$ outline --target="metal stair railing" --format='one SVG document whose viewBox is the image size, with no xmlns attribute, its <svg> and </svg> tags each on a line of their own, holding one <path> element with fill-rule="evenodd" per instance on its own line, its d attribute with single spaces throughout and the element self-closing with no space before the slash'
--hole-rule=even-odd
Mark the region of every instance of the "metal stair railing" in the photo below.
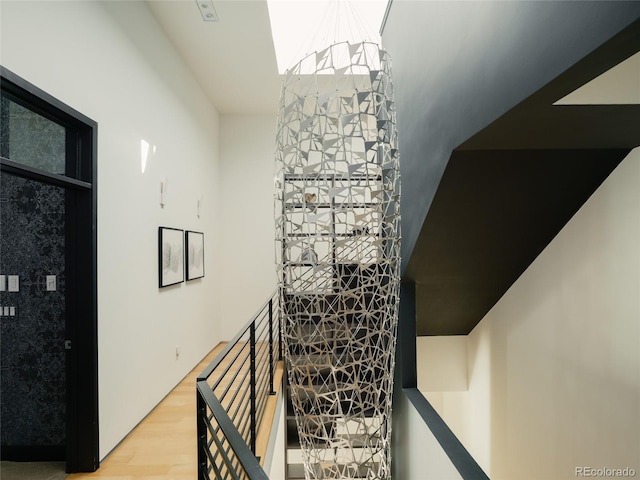
<svg viewBox="0 0 640 480">
<path fill-rule="evenodd" d="M 256 435 L 266 407 L 268 397 L 275 394 L 274 373 L 278 362 L 283 360 L 281 320 L 279 297 L 277 290 L 270 298 L 197 378 L 197 384 L 198 480 L 224 479 L 243 480 L 269 480 L 256 457 Z"/>
</svg>

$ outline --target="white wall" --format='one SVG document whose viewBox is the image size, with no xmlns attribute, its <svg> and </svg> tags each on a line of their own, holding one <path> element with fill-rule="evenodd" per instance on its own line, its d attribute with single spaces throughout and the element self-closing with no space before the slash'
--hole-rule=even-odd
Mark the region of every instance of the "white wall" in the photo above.
<svg viewBox="0 0 640 480">
<path fill-rule="evenodd" d="M 220 259 L 220 177 L 218 155 L 218 114 L 187 71 L 142 2 L 1 2 L 1 62 L 5 67 L 98 122 L 98 304 L 100 457 L 104 457 L 221 338 L 217 318 L 220 307 L 219 290 L 223 277 Z M 205 232 L 205 279 L 158 290 L 157 228 L 161 225 Z M 166 207 L 159 206 L 159 183 L 167 178 L 169 189 Z M 152 151 L 143 169 L 140 144 L 148 141 Z M 202 217 L 196 217 L 196 200 L 203 197 Z M 176 344 L 181 346 L 181 356 L 176 360 Z"/>
<path fill-rule="evenodd" d="M 222 204 L 221 223 L 225 229 L 218 228 L 217 232 L 220 236 L 222 252 L 226 252 L 220 262 L 225 275 L 221 287 L 221 302 L 220 317 L 222 321 L 221 332 L 224 339 L 231 339 L 246 322 L 251 318 L 274 291 L 276 286 L 275 260 L 274 193 L 274 164 L 276 116 L 272 115 L 225 115 L 220 118 L 220 173 L 224 180 L 221 185 Z"/>
<path fill-rule="evenodd" d="M 392 450 L 392 475 L 395 480 L 456 480 L 462 478 L 416 409 L 406 395 L 404 395 L 399 388 L 394 392 L 393 407 L 393 425 L 391 446 Z"/>
<path fill-rule="evenodd" d="M 429 365 L 429 368 L 422 368 L 417 373 L 417 388 L 424 391 L 466 391 L 468 387 L 467 363 L 467 335 L 456 335 L 454 336 L 417 336 L 416 341 L 416 360 L 418 365 Z M 416 293 L 420 295 L 419 285 Z"/>
<path fill-rule="evenodd" d="M 631 468 L 640 474 L 640 150 L 636 148 L 617 168 L 552 242 L 468 336 L 468 392 L 426 393 L 436 399 L 434 405 L 474 457 L 492 479 L 576 479 L 576 467 L 609 468 Z"/>
<path fill-rule="evenodd" d="M 416 361 L 418 366 L 417 371 L 417 387 L 429 402 L 443 418 L 447 418 L 449 428 L 456 433 L 459 438 L 465 435 L 467 431 L 467 418 L 465 414 L 466 410 L 460 406 L 460 402 L 465 402 L 468 396 L 468 335 L 457 335 L 453 336 L 416 336 Z M 420 296 L 420 288 L 418 284 L 416 294 Z"/>
<path fill-rule="evenodd" d="M 286 444 L 285 440 L 286 434 L 285 430 L 286 426 L 286 392 L 283 384 L 278 393 L 278 402 L 273 422 L 270 441 L 264 464 L 264 468 L 270 480 L 286 480 L 286 454 Z"/>
</svg>

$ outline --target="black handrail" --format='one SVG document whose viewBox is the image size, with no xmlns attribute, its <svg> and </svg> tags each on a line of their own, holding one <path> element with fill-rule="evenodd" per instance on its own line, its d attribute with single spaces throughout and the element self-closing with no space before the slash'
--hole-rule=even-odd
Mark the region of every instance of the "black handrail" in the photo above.
<svg viewBox="0 0 640 480">
<path fill-rule="evenodd" d="M 282 332 L 279 297 L 276 291 L 271 297 L 204 370 L 197 379 L 198 480 L 225 479 L 234 479 L 268 480 L 256 456 L 256 440 L 257 430 L 267 404 L 267 397 L 276 393 L 274 381 L 277 363 L 283 359 Z M 230 361 L 221 371 L 221 363 L 226 360 Z"/>
</svg>

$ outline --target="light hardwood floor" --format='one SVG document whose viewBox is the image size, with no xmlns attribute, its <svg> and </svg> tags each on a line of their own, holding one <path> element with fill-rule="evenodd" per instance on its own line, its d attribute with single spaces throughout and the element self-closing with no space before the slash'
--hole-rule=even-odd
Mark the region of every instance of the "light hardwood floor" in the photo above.
<svg viewBox="0 0 640 480">
<path fill-rule="evenodd" d="M 101 466 L 96 472 L 69 475 L 68 480 L 79 480 L 97 478 L 104 480 L 197 480 L 196 420 L 196 378 L 226 345 L 220 344 L 206 356 L 158 406 L 101 462 Z M 276 396 L 269 398 L 265 415 L 257 437 L 257 455 L 264 459 L 263 447 L 265 451 L 275 408 Z M 277 386 L 282 384 L 282 368 L 280 365 L 276 376 Z"/>
</svg>

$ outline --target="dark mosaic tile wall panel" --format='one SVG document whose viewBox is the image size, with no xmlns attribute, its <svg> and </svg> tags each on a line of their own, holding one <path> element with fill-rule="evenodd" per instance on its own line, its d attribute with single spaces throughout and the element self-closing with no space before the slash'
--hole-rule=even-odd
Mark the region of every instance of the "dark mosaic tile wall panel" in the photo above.
<svg viewBox="0 0 640 480">
<path fill-rule="evenodd" d="M 54 173 L 65 174 L 66 144 L 66 131 L 64 127 L 2 96 L 0 104 L 0 114 L 2 122 L 2 130 L 0 138 L 0 151 L 1 155 L 13 161 Z"/>
<path fill-rule="evenodd" d="M 16 315 L 12 317 L 2 316 L 0 320 L 1 363 L 0 382 L 0 401 L 1 441 L 3 446 L 62 446 L 65 442 L 65 298 L 64 294 L 65 276 L 64 250 L 65 246 L 65 192 L 63 188 L 43 184 L 8 174 L 1 174 L 0 182 L 0 274 L 20 276 L 20 292 L 0 292 L 0 305 L 16 306 Z M 57 292 L 46 291 L 46 275 L 57 275 Z"/>
</svg>

